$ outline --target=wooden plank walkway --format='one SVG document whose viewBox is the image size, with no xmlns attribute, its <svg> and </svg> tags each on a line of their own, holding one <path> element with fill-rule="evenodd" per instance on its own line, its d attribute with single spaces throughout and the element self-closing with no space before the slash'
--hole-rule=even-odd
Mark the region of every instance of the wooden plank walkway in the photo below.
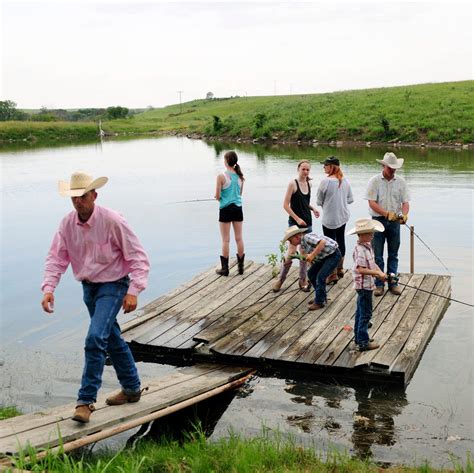
<svg viewBox="0 0 474 473">
<path fill-rule="evenodd" d="M 143 393 L 140 402 L 117 406 L 109 406 L 105 404 L 106 394 L 101 395 L 95 405 L 96 410 L 92 415 L 89 423 L 81 424 L 71 420 L 75 404 L 66 405 L 1 421 L 0 426 L 0 454 L 5 455 L 17 454 L 29 446 L 39 449 L 54 449 L 60 445 L 65 452 L 135 427 L 218 394 L 226 390 L 234 388 L 243 383 L 251 372 L 251 369 L 213 364 L 200 364 L 191 367 L 181 368 L 170 374 L 161 378 L 143 381 L 143 386 L 148 386 L 148 390 Z M 7 457 L 6 462 L 0 459 L 0 464 L 9 462 Z"/>
<path fill-rule="evenodd" d="M 349 272 L 335 285 L 328 288 L 329 303 L 323 310 L 307 311 L 307 303 L 315 294 L 298 291 L 297 269 L 294 265 L 282 290 L 276 294 L 271 291 L 272 266 L 247 261 L 244 275 L 238 275 L 233 261 L 230 277 L 218 276 L 212 268 L 198 275 L 187 283 L 147 305 L 140 316 L 124 324 L 121 331 L 137 357 L 167 362 L 183 360 L 206 360 L 221 363 L 234 363 L 283 369 L 307 371 L 337 377 L 391 381 L 406 386 L 412 377 L 420 358 L 450 301 L 429 292 L 449 297 L 451 289 L 449 276 L 426 274 L 402 274 L 400 281 L 402 289 L 401 297 L 386 292 L 383 297 L 374 298 L 373 326 L 369 333 L 382 345 L 379 349 L 363 353 L 356 352 L 353 340 L 353 330 L 356 296 Z"/>
</svg>

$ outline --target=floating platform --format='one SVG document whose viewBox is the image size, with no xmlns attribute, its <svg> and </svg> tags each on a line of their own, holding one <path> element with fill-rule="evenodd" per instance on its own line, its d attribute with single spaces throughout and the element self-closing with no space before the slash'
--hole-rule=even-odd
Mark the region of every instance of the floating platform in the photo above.
<svg viewBox="0 0 474 473">
<path fill-rule="evenodd" d="M 402 293 L 399 297 L 387 292 L 382 297 L 374 297 L 373 325 L 369 332 L 380 345 L 379 349 L 361 353 L 357 351 L 353 340 L 353 330 L 356 296 L 349 271 L 336 285 L 328 287 L 329 302 L 322 310 L 308 311 L 307 304 L 314 296 L 314 292 L 306 293 L 298 289 L 297 264 L 294 265 L 280 293 L 272 293 L 273 266 L 247 261 L 244 275 L 238 275 L 234 260 L 228 277 L 218 276 L 212 267 L 171 292 L 162 296 L 144 307 L 142 315 L 122 325 L 122 332 L 137 359 L 166 363 L 182 364 L 203 361 L 286 371 L 294 375 L 298 371 L 315 376 L 329 376 L 339 381 L 344 378 L 380 382 L 393 382 L 404 387 L 409 383 L 425 349 L 448 305 L 451 289 L 450 276 L 427 274 L 402 274 L 400 280 Z"/>
<path fill-rule="evenodd" d="M 71 420 L 75 407 L 75 403 L 0 421 L 0 467 L 10 464 L 7 455 L 17 455 L 20 451 L 25 455 L 29 454 L 28 448 L 69 451 L 136 427 L 172 413 L 239 386 L 244 383 L 251 373 L 251 369 L 213 364 L 201 364 L 191 367 L 181 368 L 170 374 L 157 379 L 142 380 L 143 387 L 148 386 L 148 390 L 144 391 L 140 402 L 127 404 L 120 406 L 109 406 L 105 404 L 106 394 L 101 395 L 95 404 L 96 410 L 93 412 L 89 423 L 81 424 Z"/>
</svg>

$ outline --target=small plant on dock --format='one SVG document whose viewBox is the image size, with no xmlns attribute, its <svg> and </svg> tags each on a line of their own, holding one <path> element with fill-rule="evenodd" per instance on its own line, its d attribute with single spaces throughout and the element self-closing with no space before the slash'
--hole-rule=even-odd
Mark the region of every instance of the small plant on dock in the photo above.
<svg viewBox="0 0 474 473">
<path fill-rule="evenodd" d="M 279 248 L 279 256 L 275 253 L 271 253 L 266 255 L 268 263 L 272 266 L 272 277 L 274 277 L 278 274 L 279 270 L 279 265 L 284 261 L 286 253 L 286 243 L 281 243 L 280 241 Z"/>
</svg>

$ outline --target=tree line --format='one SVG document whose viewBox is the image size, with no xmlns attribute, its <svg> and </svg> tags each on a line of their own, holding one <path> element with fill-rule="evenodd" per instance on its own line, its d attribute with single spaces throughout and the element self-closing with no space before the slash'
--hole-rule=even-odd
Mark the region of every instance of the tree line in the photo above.
<svg viewBox="0 0 474 473">
<path fill-rule="evenodd" d="M 83 121 L 114 120 L 128 118 L 143 110 L 131 110 L 126 107 L 118 106 L 113 106 L 105 108 L 86 108 L 74 110 L 58 109 L 48 109 L 44 106 L 38 111 L 28 112 L 18 109 L 16 103 L 10 100 L 0 101 L 0 121 L 39 121 L 43 122 L 62 121 L 70 121 L 74 122 Z"/>
</svg>

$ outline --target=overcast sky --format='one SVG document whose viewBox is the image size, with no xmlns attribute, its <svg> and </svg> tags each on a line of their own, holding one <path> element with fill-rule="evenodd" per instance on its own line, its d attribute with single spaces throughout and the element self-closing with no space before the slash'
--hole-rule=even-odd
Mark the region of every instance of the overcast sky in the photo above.
<svg viewBox="0 0 474 473">
<path fill-rule="evenodd" d="M 42 1 L 2 0 L 2 52 L 1 97 L 15 101 L 21 108 L 64 108 L 122 106 L 132 107 L 161 106 L 179 102 L 178 91 L 182 91 L 182 102 L 204 97 L 209 90 L 217 97 L 236 95 L 261 95 L 310 93 L 433 82 L 468 80 L 473 78 L 473 8 L 470 2 L 388 2 L 381 0 L 365 2 L 279 2 L 221 1 L 217 2 L 107 1 Z"/>
</svg>

